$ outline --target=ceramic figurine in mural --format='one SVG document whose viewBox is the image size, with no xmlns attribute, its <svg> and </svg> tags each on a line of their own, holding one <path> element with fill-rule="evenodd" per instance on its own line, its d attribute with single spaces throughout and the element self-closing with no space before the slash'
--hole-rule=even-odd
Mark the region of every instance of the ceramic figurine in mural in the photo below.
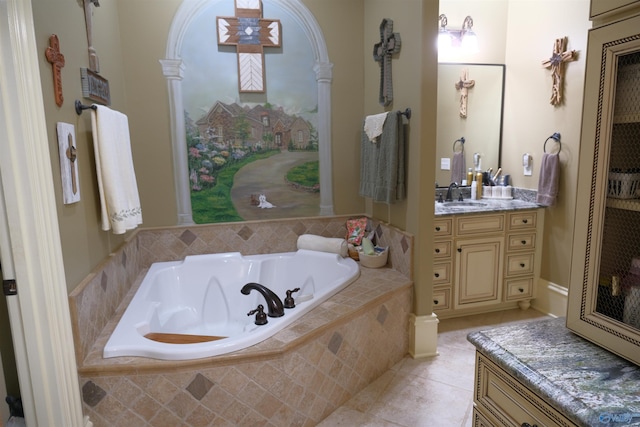
<svg viewBox="0 0 640 427">
<path fill-rule="evenodd" d="M 218 43 L 217 18 L 235 16 L 234 0 L 211 3 L 199 17 L 193 20 L 183 39 L 184 76 L 182 82 L 192 210 L 194 222 L 205 223 L 310 216 L 318 215 L 320 207 L 319 166 L 317 120 L 317 86 L 312 48 L 301 26 L 277 4 L 263 0 L 264 15 L 280 22 L 287 34 L 280 34 L 282 46 L 263 51 L 265 74 L 265 91 L 261 93 L 246 93 L 240 89 L 236 47 Z"/>
</svg>

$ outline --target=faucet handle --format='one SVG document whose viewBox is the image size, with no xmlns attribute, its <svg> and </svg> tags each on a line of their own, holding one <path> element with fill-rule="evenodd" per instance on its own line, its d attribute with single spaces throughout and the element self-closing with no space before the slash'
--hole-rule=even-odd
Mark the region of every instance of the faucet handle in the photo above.
<svg viewBox="0 0 640 427">
<path fill-rule="evenodd" d="M 294 288 L 296 289 L 286 291 L 286 297 L 284 301 L 284 308 L 293 308 L 295 307 L 295 303 L 293 298 L 291 295 L 292 293 L 300 291 L 300 288 Z"/>
<path fill-rule="evenodd" d="M 256 309 L 252 310 L 246 314 L 249 316 L 255 314 L 255 322 L 253 322 L 257 325 L 263 325 L 267 323 L 268 323 L 267 316 L 264 312 L 264 306 L 261 304 L 259 304 Z"/>
</svg>

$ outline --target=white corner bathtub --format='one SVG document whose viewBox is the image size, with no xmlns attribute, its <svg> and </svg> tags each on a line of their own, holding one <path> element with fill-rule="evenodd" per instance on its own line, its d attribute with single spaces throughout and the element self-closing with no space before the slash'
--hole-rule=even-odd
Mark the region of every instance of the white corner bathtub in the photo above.
<svg viewBox="0 0 640 427">
<path fill-rule="evenodd" d="M 236 253 L 230 253 L 190 256 L 181 261 L 156 263 L 151 266 L 104 348 L 103 354 L 105 358 L 124 356 L 138 356 L 168 360 L 182 360 L 204 358 L 232 352 L 259 343 L 294 322 L 306 313 L 354 281 L 359 277 L 359 266 L 354 260 L 335 254 L 304 250 L 295 252 L 247 256 Z M 248 282 L 258 283 L 274 291 L 284 303 L 287 289 L 301 288 L 293 294 L 296 307 L 286 310 L 283 317 L 267 317 L 268 324 L 259 326 L 255 324 L 255 315 L 246 315 L 262 303 L 267 314 L 267 303 L 261 294 L 254 289 L 246 296 L 239 291 Z M 213 341 L 193 343 L 174 343 L 160 342 L 144 337 L 149 334 L 164 335 L 217 337 Z"/>
</svg>

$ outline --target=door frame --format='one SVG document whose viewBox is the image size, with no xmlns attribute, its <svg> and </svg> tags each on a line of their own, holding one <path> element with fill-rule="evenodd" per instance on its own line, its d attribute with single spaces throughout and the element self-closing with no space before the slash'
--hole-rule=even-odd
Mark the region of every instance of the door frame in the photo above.
<svg viewBox="0 0 640 427">
<path fill-rule="evenodd" d="M 51 426 L 90 427 L 92 423 L 83 417 L 61 247 L 46 127 L 31 0 L 0 0 L 0 173 L 3 197 L 0 246 L 4 279 L 16 279 L 18 294 L 7 298 L 22 400 L 26 422 L 30 427 Z"/>
</svg>

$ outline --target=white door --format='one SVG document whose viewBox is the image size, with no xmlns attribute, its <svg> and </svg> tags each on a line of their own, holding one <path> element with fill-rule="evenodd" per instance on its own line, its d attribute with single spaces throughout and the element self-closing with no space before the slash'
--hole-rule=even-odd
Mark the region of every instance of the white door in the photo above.
<svg viewBox="0 0 640 427">
<path fill-rule="evenodd" d="M 33 25 L 33 17 L 30 0 L 0 0 L 0 181 L 3 193 L 0 222 L 0 246 L 4 278 L 17 280 L 17 294 L 7 299 L 26 423 L 30 427 L 44 426 L 85 427 L 92 425 L 87 419 L 83 419 L 67 296 L 54 197 L 51 168 L 38 65 L 38 56 Z"/>
</svg>

